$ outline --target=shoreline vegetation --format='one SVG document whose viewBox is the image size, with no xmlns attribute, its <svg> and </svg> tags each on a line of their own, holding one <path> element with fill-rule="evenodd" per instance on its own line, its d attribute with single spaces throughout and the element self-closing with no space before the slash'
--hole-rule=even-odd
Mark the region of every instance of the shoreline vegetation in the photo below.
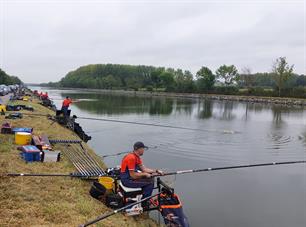
<svg viewBox="0 0 306 227">
<path fill-rule="evenodd" d="M 306 106 L 306 99 L 302 98 L 282 97 L 276 97 L 254 96 L 228 95 L 214 94 L 208 94 L 186 93 L 162 92 L 151 92 L 143 90 L 134 91 L 132 90 L 119 90 L 97 89 L 79 88 L 49 87 L 52 89 L 57 89 L 74 90 L 76 89 L 89 92 L 93 92 L 109 94 L 120 94 L 129 95 L 157 97 L 172 97 L 176 98 L 199 99 L 211 100 L 228 101 L 232 101 L 252 103 L 272 104 L 290 106 Z M 34 87 L 41 85 L 32 85 Z"/>
<path fill-rule="evenodd" d="M 22 82 L 18 77 L 9 75 L 4 71 L 0 68 L 0 84 L 10 85 L 15 84 L 22 84 Z"/>
<path fill-rule="evenodd" d="M 0 134 L 0 205 L 1 209 L 0 216 L 0 226 L 76 226 L 111 210 L 102 203 L 89 195 L 89 191 L 91 186 L 91 181 L 83 180 L 77 178 L 63 177 L 10 177 L 4 176 L 7 172 L 22 173 L 68 173 L 75 172 L 75 168 L 64 155 L 61 155 L 61 161 L 54 163 L 43 163 L 39 162 L 25 163 L 20 157 L 17 147 L 14 143 L 14 135 L 4 134 Z M 31 116 L 24 115 L 22 119 L 14 120 L 6 119 L 1 114 L 0 123 L 8 122 L 15 127 L 28 127 L 33 128 L 34 135 L 47 135 L 52 139 L 78 139 L 76 134 L 56 123 L 50 126 L 52 122 L 45 117 Z M 156 227 L 159 225 L 147 216 L 127 217 L 122 214 L 117 214 L 98 223 L 94 226 L 116 227 L 120 226 L 139 227 Z M 35 109 L 35 113 L 44 114 L 55 114 L 52 111 L 40 105 L 35 98 L 32 102 L 20 101 L 14 102 L 13 104 L 31 105 Z M 84 144 L 85 147 L 96 160 L 103 166 L 105 166 L 102 161 L 88 145 Z M 57 145 L 54 150 L 63 150 L 63 147 Z M 21 113 L 26 111 L 22 110 Z"/>
<path fill-rule="evenodd" d="M 188 70 L 160 67 L 141 65 L 107 64 L 93 64 L 79 67 L 78 69 L 69 72 L 59 81 L 40 84 L 42 86 L 66 88 L 78 88 L 96 89 L 137 91 L 145 91 L 155 93 L 170 93 L 183 94 L 183 96 L 216 96 L 222 97 L 226 95 L 235 96 L 251 97 L 250 99 L 254 101 L 263 99 L 262 97 L 279 100 L 279 98 L 302 98 L 306 99 L 306 75 L 294 73 L 294 65 L 289 65 L 285 57 L 278 57 L 272 64 L 270 72 L 259 72 L 253 73 L 249 67 L 242 68 L 239 72 L 235 65 L 222 65 L 214 72 L 206 66 L 202 66 L 194 75 Z"/>
</svg>

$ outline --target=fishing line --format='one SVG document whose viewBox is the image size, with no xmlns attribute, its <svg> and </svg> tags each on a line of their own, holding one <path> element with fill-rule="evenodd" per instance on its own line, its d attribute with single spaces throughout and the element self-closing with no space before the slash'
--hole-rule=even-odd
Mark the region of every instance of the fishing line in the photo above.
<svg viewBox="0 0 306 227">
<path fill-rule="evenodd" d="M 123 151 L 125 152 L 121 152 L 113 154 L 102 155 L 98 155 L 99 157 L 103 158 L 115 156 L 119 156 L 119 155 L 131 153 L 133 151 Z M 150 149 L 155 149 L 159 148 L 156 146 L 152 146 L 154 147 L 147 147 Z"/>
<path fill-rule="evenodd" d="M 236 134 L 241 132 L 230 130 L 215 130 L 201 129 L 193 128 L 178 126 L 167 125 L 150 123 L 140 122 L 131 121 L 127 121 L 111 119 L 100 118 L 82 117 L 77 117 L 77 115 L 75 119 L 92 120 L 98 121 L 111 122 L 117 123 L 130 124 L 147 126 L 158 127 L 174 129 L 188 130 L 193 131 L 198 131 L 214 133 L 231 134 Z M 53 117 L 49 114 L 46 114 L 22 113 L 23 115 L 34 116 L 40 116 Z"/>
<path fill-rule="evenodd" d="M 166 125 L 150 123 L 139 122 L 129 121 L 118 120 L 110 119 L 99 118 L 83 117 L 77 117 L 78 119 L 91 120 L 99 121 L 112 122 L 117 123 L 130 124 L 141 125 L 148 126 L 159 127 L 175 129 L 179 129 L 195 131 L 212 132 L 218 132 L 218 130 L 211 130 L 199 129 L 186 127 L 176 126 Z"/>
</svg>

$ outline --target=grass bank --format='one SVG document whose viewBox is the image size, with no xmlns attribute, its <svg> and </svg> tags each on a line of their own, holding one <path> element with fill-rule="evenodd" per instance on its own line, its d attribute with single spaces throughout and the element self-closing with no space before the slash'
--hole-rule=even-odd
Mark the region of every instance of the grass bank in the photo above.
<svg viewBox="0 0 306 227">
<path fill-rule="evenodd" d="M 63 177 L 6 177 L 2 175 L 9 172 L 26 173 L 70 173 L 76 170 L 63 154 L 59 163 L 44 163 L 38 162 L 26 164 L 20 157 L 17 147 L 14 143 L 14 135 L 0 135 L 0 226 L 77 226 L 102 214 L 111 210 L 104 205 L 91 197 L 88 192 L 91 186 L 91 182 L 75 178 Z M 53 139 L 79 139 L 74 133 L 56 123 L 51 125 L 52 122 L 45 117 L 29 116 L 24 115 L 23 119 L 13 120 L 4 119 L 4 116 L 0 116 L 0 123 L 8 122 L 15 127 L 29 127 L 34 128 L 34 134 L 39 135 L 44 134 Z M 158 226 L 154 221 L 143 216 L 135 217 L 126 217 L 121 214 L 116 214 L 93 226 L 107 226 L 153 227 Z M 35 100 L 31 102 L 18 101 L 19 104 L 31 105 L 35 108 L 35 113 L 48 114 L 54 114 L 52 111 L 40 105 Z M 89 147 L 85 145 L 86 149 L 99 159 Z M 61 147 L 56 147 L 56 149 L 61 149 Z"/>
</svg>

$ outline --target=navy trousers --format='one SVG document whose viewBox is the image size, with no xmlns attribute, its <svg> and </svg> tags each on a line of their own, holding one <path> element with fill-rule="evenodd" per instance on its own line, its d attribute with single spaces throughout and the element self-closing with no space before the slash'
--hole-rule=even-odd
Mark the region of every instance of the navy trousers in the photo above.
<svg viewBox="0 0 306 227">
<path fill-rule="evenodd" d="M 61 109 L 65 117 L 69 116 L 68 115 L 68 107 L 66 106 L 62 106 L 62 108 Z"/>
</svg>

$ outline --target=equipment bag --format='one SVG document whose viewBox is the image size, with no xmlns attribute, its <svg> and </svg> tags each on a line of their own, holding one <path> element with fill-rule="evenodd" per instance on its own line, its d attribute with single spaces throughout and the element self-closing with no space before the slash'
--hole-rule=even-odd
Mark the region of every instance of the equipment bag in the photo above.
<svg viewBox="0 0 306 227">
<path fill-rule="evenodd" d="M 165 194 L 161 194 L 160 197 L 159 201 L 160 207 L 160 211 L 164 219 L 165 225 L 168 227 L 189 227 L 189 225 L 188 220 L 183 211 L 182 205 L 180 201 L 178 196 L 175 194 L 169 195 Z"/>
<path fill-rule="evenodd" d="M 94 181 L 92 186 L 89 192 L 92 197 L 96 199 L 101 200 L 106 192 L 106 188 L 98 182 Z"/>
<path fill-rule="evenodd" d="M 118 209 L 123 207 L 124 205 L 123 199 L 120 195 L 112 193 L 108 194 L 106 194 L 106 196 L 105 200 L 106 206 L 107 206 L 113 209 Z"/>
</svg>

